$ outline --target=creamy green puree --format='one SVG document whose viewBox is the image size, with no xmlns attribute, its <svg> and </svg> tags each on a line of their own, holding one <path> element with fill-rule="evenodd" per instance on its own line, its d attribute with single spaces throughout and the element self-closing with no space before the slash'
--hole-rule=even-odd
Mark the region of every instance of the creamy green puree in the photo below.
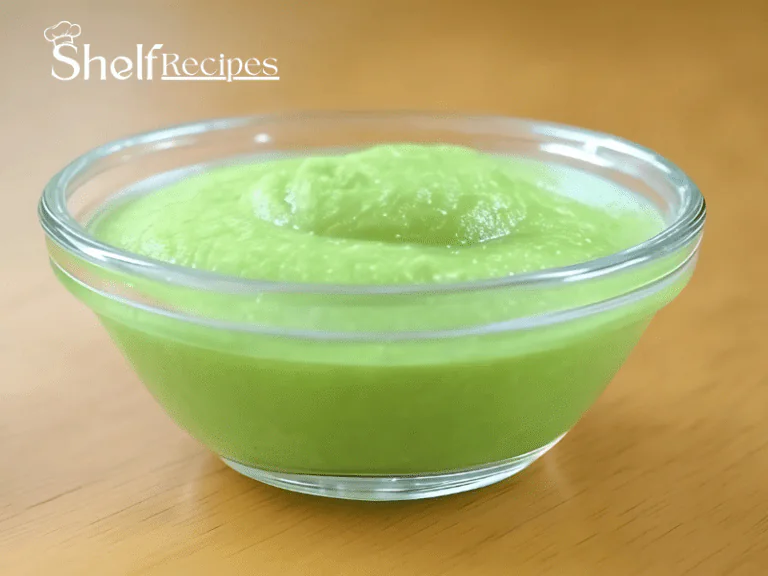
<svg viewBox="0 0 768 576">
<path fill-rule="evenodd" d="M 92 295 L 97 312 L 155 396 L 181 425 L 221 455 L 250 466 L 294 472 L 338 474 L 408 474 L 453 470 L 500 461 L 542 447 L 569 429 L 614 375 L 659 304 L 658 299 L 543 328 L 473 333 L 471 328 L 591 303 L 622 292 L 622 286 L 638 279 L 626 278 L 564 289 L 498 289 L 444 296 L 316 296 L 274 292 L 231 295 L 174 290 L 160 284 L 132 284 L 147 303 L 195 316 L 247 321 L 266 330 L 247 332 L 184 321 Z M 626 190 L 592 191 L 563 184 L 562 174 L 546 164 L 493 156 L 456 146 L 397 144 L 334 156 L 297 157 L 207 169 L 145 194 L 123 196 L 94 219 L 89 228 L 100 240 L 131 252 L 173 264 L 245 278 L 294 283 L 356 285 L 406 285 L 484 280 L 584 262 L 634 246 L 663 229 L 661 216 Z M 317 338 L 317 333 L 393 330 L 408 332 L 470 328 L 469 332 L 415 339 Z M 296 328 L 290 335 L 269 333 L 275 327 Z"/>
<path fill-rule="evenodd" d="M 547 189 L 557 185 L 542 166 L 494 157 L 461 147 L 402 144 L 377 147 L 343 156 L 296 158 L 212 170 L 131 202 L 102 219 L 95 229 L 100 239 L 125 249 L 171 263 L 250 278 L 296 282 L 362 284 L 403 284 L 463 281 L 490 278 L 587 261 L 627 248 L 652 236 L 661 227 L 658 215 L 633 209 L 606 211 Z"/>
</svg>

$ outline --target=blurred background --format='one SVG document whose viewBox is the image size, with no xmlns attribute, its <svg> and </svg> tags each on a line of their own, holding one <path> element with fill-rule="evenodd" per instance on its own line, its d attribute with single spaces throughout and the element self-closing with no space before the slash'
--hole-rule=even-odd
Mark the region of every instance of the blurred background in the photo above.
<svg viewBox="0 0 768 576">
<path fill-rule="evenodd" d="M 472 0 L 185 1 L 1 0 L 0 5 L 0 182 L 4 207 L 0 213 L 0 365 L 0 574 L 145 574 L 210 573 L 214 568 L 304 574 L 490 574 L 515 567 L 519 574 L 763 574 L 768 568 L 767 428 L 765 263 L 768 166 L 768 3 L 764 1 Z M 592 411 L 552 455 L 511 484 L 444 501 L 371 509 L 283 495 L 223 472 L 220 464 L 170 423 L 137 382 L 86 311 L 54 283 L 36 218 L 36 204 L 46 180 L 76 156 L 113 138 L 190 120 L 298 109 L 412 109 L 490 113 L 552 120 L 616 134 L 654 149 L 676 162 L 700 185 L 710 208 L 701 263 L 685 295 L 659 316 L 619 376 Z M 116 79 L 62 82 L 51 77 L 51 47 L 42 30 L 64 19 L 81 25 L 80 41 L 104 56 L 133 55 L 139 43 L 194 57 L 267 55 L 279 61 L 279 82 L 165 82 Z"/>
</svg>

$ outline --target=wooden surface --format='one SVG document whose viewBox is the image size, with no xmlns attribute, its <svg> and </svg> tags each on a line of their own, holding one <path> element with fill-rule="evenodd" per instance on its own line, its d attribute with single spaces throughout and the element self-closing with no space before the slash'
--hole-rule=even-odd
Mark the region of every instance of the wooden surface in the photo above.
<svg viewBox="0 0 768 576">
<path fill-rule="evenodd" d="M 0 215 L 0 575 L 148 574 L 417 575 L 760 575 L 768 573 L 768 309 L 765 296 L 768 207 L 768 2 L 568 2 L 420 2 L 327 1 L 321 2 L 116 2 L 3 0 L 0 4 L 0 135 L 2 211 Z M 475 111 L 544 118 L 616 133 L 652 147 L 676 161 L 701 185 L 710 209 L 702 257 L 692 284 L 654 323 L 613 384 L 570 435 L 547 456 L 517 478 L 477 492 L 431 501 L 385 505 L 329 501 L 282 492 L 239 477 L 174 425 L 148 395 L 87 310 L 57 285 L 48 267 L 34 208 L 46 179 L 77 154 L 116 137 L 180 121 L 294 108 L 408 108 Z M 131 54 L 137 43 L 163 42 L 167 49 L 198 56 L 267 54 L 278 58 L 282 80 L 276 83 L 60 82 L 50 77 L 51 49 L 41 32 L 63 18 L 82 25 L 82 40 L 104 55 Z"/>
</svg>

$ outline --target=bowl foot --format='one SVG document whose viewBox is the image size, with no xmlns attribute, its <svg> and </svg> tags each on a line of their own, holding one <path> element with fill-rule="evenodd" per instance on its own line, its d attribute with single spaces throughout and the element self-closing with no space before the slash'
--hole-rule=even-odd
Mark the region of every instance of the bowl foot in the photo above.
<svg viewBox="0 0 768 576">
<path fill-rule="evenodd" d="M 370 501 L 398 501 L 431 498 L 463 492 L 491 485 L 507 478 L 526 468 L 550 449 L 562 439 L 563 435 L 546 445 L 528 453 L 486 466 L 446 473 L 418 475 L 390 476 L 343 476 L 296 474 L 265 470 L 247 466 L 222 457 L 223 462 L 239 473 L 266 484 L 291 491 L 307 494 L 342 499 Z"/>
</svg>

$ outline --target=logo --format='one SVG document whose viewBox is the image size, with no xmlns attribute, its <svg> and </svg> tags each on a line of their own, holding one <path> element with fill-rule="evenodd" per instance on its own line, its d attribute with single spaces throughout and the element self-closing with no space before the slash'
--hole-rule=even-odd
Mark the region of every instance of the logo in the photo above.
<svg viewBox="0 0 768 576">
<path fill-rule="evenodd" d="M 74 39 L 81 35 L 81 26 L 65 20 L 44 30 L 44 38 L 53 45 L 53 57 L 55 61 L 51 68 L 51 76 L 60 81 L 70 81 L 80 78 L 84 80 L 97 79 L 103 81 L 110 79 L 148 81 L 155 79 L 177 81 L 278 81 L 280 77 L 276 57 L 261 58 L 251 57 L 244 59 L 220 54 L 215 57 L 197 58 L 189 57 L 183 58 L 179 53 L 162 51 L 164 44 L 158 43 L 147 49 L 143 44 L 137 44 L 135 52 L 132 56 L 120 55 L 110 58 L 100 55 L 93 55 L 90 44 L 83 44 L 81 52 Z"/>
<path fill-rule="evenodd" d="M 50 42 L 54 44 L 54 47 L 64 44 L 74 45 L 74 38 L 80 36 L 81 32 L 80 26 L 66 21 L 60 21 L 57 25 L 47 28 L 44 32 L 44 37 Z"/>
</svg>

